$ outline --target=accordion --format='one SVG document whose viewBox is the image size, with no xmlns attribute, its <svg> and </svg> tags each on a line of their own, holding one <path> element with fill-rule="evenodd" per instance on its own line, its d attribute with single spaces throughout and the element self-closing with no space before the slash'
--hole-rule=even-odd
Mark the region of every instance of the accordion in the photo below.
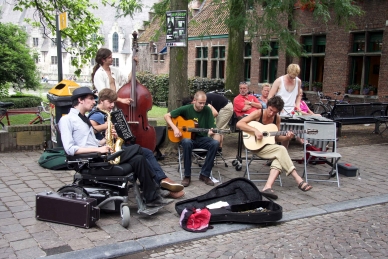
<svg viewBox="0 0 388 259">
<path fill-rule="evenodd" d="M 123 113 L 121 109 L 117 109 L 119 110 L 113 111 L 110 114 L 112 123 L 114 126 L 118 136 L 124 140 L 125 141 L 132 141 L 136 138 L 135 137 L 132 133 L 127 122 Z"/>
</svg>

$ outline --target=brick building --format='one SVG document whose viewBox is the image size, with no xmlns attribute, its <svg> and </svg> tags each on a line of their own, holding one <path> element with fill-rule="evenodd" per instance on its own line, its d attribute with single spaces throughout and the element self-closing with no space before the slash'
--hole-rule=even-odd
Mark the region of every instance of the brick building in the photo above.
<svg viewBox="0 0 388 259">
<path fill-rule="evenodd" d="M 366 95 L 372 100 L 387 101 L 388 91 L 388 23 L 388 1 L 383 0 L 357 1 L 364 11 L 365 15 L 352 19 L 356 27 L 351 30 L 347 30 L 334 22 L 334 18 L 326 24 L 320 21 L 315 21 L 312 12 L 295 8 L 294 16 L 301 26 L 295 30 L 295 36 L 303 45 L 307 56 L 298 58 L 288 58 L 283 52 L 279 51 L 276 39 L 271 40 L 272 52 L 264 54 L 259 53 L 256 47 L 260 38 L 260 34 L 251 42 L 246 42 L 244 55 L 245 65 L 244 79 L 251 84 L 251 89 L 257 92 L 261 83 L 268 82 L 272 83 L 276 78 L 286 73 L 287 66 L 291 63 L 296 63 L 300 65 L 301 71 L 300 77 L 304 83 L 305 90 L 311 97 L 317 90 L 322 89 L 325 94 L 330 95 L 335 91 L 344 92 L 350 84 L 353 89 L 351 97 L 362 100 Z M 225 26 L 210 22 L 216 13 L 217 18 L 228 14 L 217 12 L 217 7 L 210 0 L 206 0 L 201 3 L 194 1 L 190 3 L 189 9 L 195 22 L 195 27 L 190 22 L 188 30 L 188 77 L 225 78 L 228 42 L 228 31 Z M 169 57 L 168 48 L 165 48 L 165 35 L 161 36 L 157 42 L 151 42 L 152 35 L 160 29 L 157 22 L 151 24 L 140 37 L 140 47 L 144 61 L 141 65 L 141 70 L 146 70 L 156 74 L 169 73 Z M 366 88 L 373 90 L 367 93 Z M 288 20 L 284 20 L 285 26 Z"/>
</svg>

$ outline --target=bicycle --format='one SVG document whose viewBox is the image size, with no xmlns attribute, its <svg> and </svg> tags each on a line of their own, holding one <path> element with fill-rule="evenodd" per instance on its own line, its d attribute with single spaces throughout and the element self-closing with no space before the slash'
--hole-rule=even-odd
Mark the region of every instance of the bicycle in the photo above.
<svg viewBox="0 0 388 259">
<path fill-rule="evenodd" d="M 8 126 L 10 125 L 8 114 L 7 108 L 11 107 L 15 104 L 12 102 L 0 102 L 0 123 L 1 129 L 4 129 L 4 123 L 2 121 L 4 117 L 5 119 L 6 117 Z"/>
<path fill-rule="evenodd" d="M 344 94 L 343 95 L 342 99 L 338 100 L 337 99 L 338 96 L 341 95 L 341 92 L 334 92 L 335 99 L 333 101 L 330 96 L 324 96 L 323 93 L 318 91 L 317 93 L 319 100 L 317 104 L 316 102 L 313 106 L 313 111 L 315 114 L 319 114 L 324 117 L 330 117 L 331 112 L 336 104 L 346 104 L 350 103 L 344 99 L 348 99 L 348 95 Z"/>
<path fill-rule="evenodd" d="M 46 118 L 44 118 L 43 114 L 42 116 L 42 112 L 47 113 L 45 114 L 50 114 L 49 108 L 50 104 L 49 103 L 41 102 L 41 106 L 38 106 L 38 112 L 36 113 L 36 117 L 32 119 L 29 123 L 30 125 L 33 124 L 42 124 L 46 122 L 46 121 L 50 121 L 51 118 L 50 117 Z"/>
<path fill-rule="evenodd" d="M 228 93 L 233 94 L 233 93 L 230 89 L 226 90 L 226 91 L 223 89 L 219 90 L 214 90 L 207 93 L 212 93 L 219 94 L 223 96 L 224 96 Z M 223 90 L 225 91 L 223 91 L 221 90 Z"/>
</svg>

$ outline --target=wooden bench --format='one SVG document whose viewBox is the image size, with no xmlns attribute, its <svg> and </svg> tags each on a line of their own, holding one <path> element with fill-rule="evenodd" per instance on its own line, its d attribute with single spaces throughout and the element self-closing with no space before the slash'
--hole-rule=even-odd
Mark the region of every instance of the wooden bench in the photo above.
<svg viewBox="0 0 388 259">
<path fill-rule="evenodd" d="M 381 120 L 387 117 L 388 103 L 356 103 L 352 104 L 338 104 L 334 106 L 330 114 L 330 117 L 333 121 L 341 123 L 341 125 L 367 124 L 375 124 L 375 129 L 373 133 L 380 134 L 379 128 L 381 124 Z M 340 134 L 340 128 L 339 131 Z"/>
</svg>

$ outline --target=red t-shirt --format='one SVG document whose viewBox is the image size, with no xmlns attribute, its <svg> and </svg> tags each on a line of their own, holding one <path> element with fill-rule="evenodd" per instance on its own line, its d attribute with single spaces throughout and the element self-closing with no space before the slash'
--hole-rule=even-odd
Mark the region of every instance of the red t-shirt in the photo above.
<svg viewBox="0 0 388 259">
<path fill-rule="evenodd" d="M 240 94 L 234 98 L 234 103 L 233 101 L 234 107 L 234 111 L 237 117 L 243 116 L 245 114 L 249 114 L 258 109 L 254 107 L 246 111 L 242 111 L 242 110 L 244 107 L 245 106 L 244 101 L 247 100 L 250 102 L 252 102 L 259 103 L 258 99 L 255 96 L 251 95 L 247 95 L 243 96 Z"/>
</svg>

